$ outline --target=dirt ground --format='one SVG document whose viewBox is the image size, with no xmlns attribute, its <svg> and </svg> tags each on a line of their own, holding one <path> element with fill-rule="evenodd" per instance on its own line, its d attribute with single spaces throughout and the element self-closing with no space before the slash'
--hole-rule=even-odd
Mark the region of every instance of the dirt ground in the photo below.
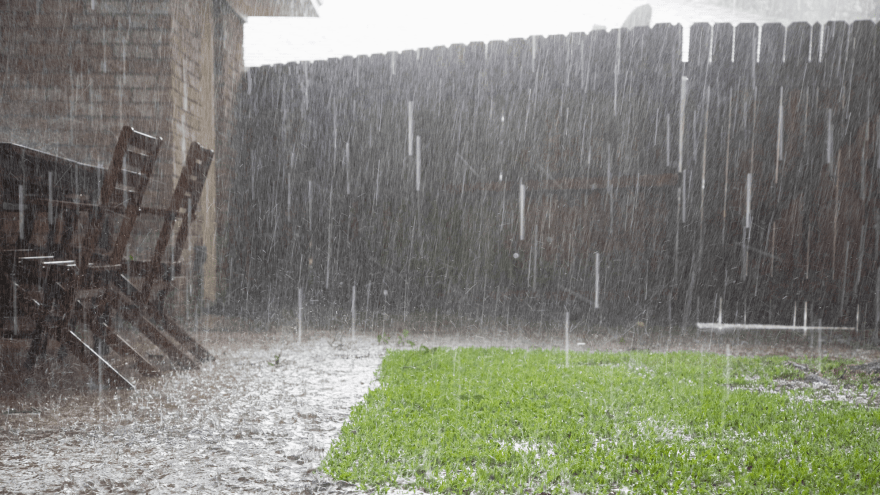
<svg viewBox="0 0 880 495">
<path fill-rule="evenodd" d="M 120 365 L 136 382 L 136 391 L 98 390 L 93 379 L 69 357 L 41 362 L 36 371 L 27 372 L 14 368 L 24 349 L 20 342 L 2 341 L 3 382 L 0 393 L 0 493 L 327 493 L 362 493 L 349 483 L 333 481 L 319 470 L 319 464 L 352 408 L 376 382 L 373 375 L 388 349 L 419 347 L 495 346 L 513 348 L 560 348 L 564 346 L 563 334 L 527 337 L 515 329 L 441 328 L 438 336 L 432 331 L 409 335 L 396 330 L 380 340 L 373 331 L 352 338 L 349 331 L 306 331 L 300 345 L 293 325 L 275 325 L 270 332 L 245 331 L 254 324 L 215 318 L 196 337 L 218 358 L 196 370 L 164 373 L 160 378 L 142 379 Z M 817 340 L 791 339 L 786 344 L 767 337 L 760 344 L 742 336 L 693 335 L 648 337 L 634 329 L 602 334 L 574 328 L 569 342 L 572 351 L 679 350 L 726 353 L 741 355 L 785 354 L 793 357 L 818 354 Z M 864 362 L 880 359 L 880 348 L 861 349 L 850 341 L 823 343 L 823 356 L 854 358 Z"/>
</svg>

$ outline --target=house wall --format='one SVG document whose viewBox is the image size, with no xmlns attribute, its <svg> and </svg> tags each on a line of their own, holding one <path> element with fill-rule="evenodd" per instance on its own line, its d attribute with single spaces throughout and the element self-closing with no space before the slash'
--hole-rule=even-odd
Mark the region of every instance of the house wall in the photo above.
<svg viewBox="0 0 880 495">
<path fill-rule="evenodd" d="M 214 134 L 213 67 L 213 28 L 212 24 L 213 0 L 201 0 L 185 2 L 171 2 L 171 26 L 170 33 L 172 52 L 170 67 L 171 75 L 172 126 L 174 130 L 169 144 L 173 157 L 173 169 L 168 177 L 172 179 L 164 188 L 171 191 L 185 162 L 187 150 L 191 142 L 195 141 L 214 150 L 215 138 Z M 188 256 L 195 262 L 187 265 L 187 276 L 203 288 L 204 265 L 193 256 L 196 251 L 205 249 L 206 217 L 206 205 L 213 202 L 213 192 L 216 188 L 206 187 L 197 210 L 197 220 L 192 227 Z M 186 297 L 193 297 L 192 286 Z M 178 303 L 186 302 L 183 298 L 177 298 Z M 214 240 L 210 232 L 207 239 Z M 210 292 L 213 298 L 213 284 Z"/>
<path fill-rule="evenodd" d="M 211 170 L 205 196 L 210 197 L 210 191 L 214 191 L 214 205 L 205 217 L 209 224 L 218 226 L 212 233 L 205 233 L 205 238 L 210 239 L 212 234 L 214 241 L 207 244 L 208 248 L 207 257 L 215 271 L 205 273 L 206 288 L 214 283 L 214 293 L 220 293 L 226 290 L 226 281 L 223 275 L 228 251 L 225 247 L 228 233 L 224 228 L 228 225 L 231 183 L 231 171 L 235 163 L 239 147 L 235 139 L 235 131 L 239 110 L 241 90 L 244 73 L 243 34 L 243 22 L 237 13 L 223 0 L 215 0 L 214 5 L 214 38 L 215 42 L 214 61 L 214 93 L 215 109 L 214 113 L 216 142 L 214 164 Z M 207 220 L 209 215 L 213 215 L 213 221 Z"/>
<path fill-rule="evenodd" d="M 172 22 L 167 0 L 148 0 L 139 2 L 117 1 L 95 2 L 94 9 L 88 1 L 43 0 L 6 2 L 0 3 L 0 65 L 3 69 L 0 81 L 0 140 L 13 142 L 88 163 L 108 164 L 121 125 L 128 124 L 141 131 L 167 138 L 171 134 L 170 119 L 172 107 L 166 96 L 171 80 L 165 66 L 171 55 L 168 30 Z M 165 164 L 170 158 L 166 151 L 161 160 Z"/>
<path fill-rule="evenodd" d="M 199 251 L 208 261 L 200 268 L 191 264 L 190 271 L 201 274 L 204 298 L 214 300 L 217 285 L 215 266 L 217 169 L 224 167 L 232 151 L 225 137 L 230 135 L 235 88 L 243 73 L 242 38 L 243 20 L 222 0 L 20 0 L 0 2 L 0 142 L 12 142 L 87 163 L 107 165 L 123 124 L 166 140 L 145 201 L 148 206 L 165 206 L 185 160 L 186 150 L 192 140 L 215 150 L 215 160 L 198 209 L 198 222 L 190 232 L 193 252 Z M 217 150 L 218 140 L 225 143 Z"/>
</svg>

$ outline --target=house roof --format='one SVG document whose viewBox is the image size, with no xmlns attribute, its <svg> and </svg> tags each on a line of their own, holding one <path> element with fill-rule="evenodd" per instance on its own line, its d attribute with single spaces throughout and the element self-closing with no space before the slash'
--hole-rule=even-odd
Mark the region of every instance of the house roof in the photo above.
<svg viewBox="0 0 880 495">
<path fill-rule="evenodd" d="M 313 4 L 313 0 L 225 0 L 239 15 L 246 16 L 300 17 L 318 17 L 318 13 Z"/>
</svg>

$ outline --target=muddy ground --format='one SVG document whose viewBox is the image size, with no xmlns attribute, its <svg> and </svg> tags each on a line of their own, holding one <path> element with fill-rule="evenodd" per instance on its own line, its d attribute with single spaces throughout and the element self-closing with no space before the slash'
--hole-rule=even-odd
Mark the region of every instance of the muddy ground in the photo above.
<svg viewBox="0 0 880 495">
<path fill-rule="evenodd" d="M 32 373 L 16 368 L 23 357 L 23 342 L 3 341 L 0 350 L 3 368 L 0 402 L 0 493 L 360 493 L 353 485 L 329 479 L 318 467 L 352 408 L 370 388 L 377 385 L 373 375 L 387 349 L 427 346 L 495 346 L 517 348 L 559 348 L 564 345 L 563 334 L 526 337 L 521 330 L 456 327 L 414 334 L 387 331 L 381 341 L 375 332 L 351 337 L 349 331 L 306 331 L 299 345 L 293 325 L 275 324 L 270 331 L 253 331 L 254 323 L 216 318 L 205 324 L 196 337 L 218 358 L 196 370 L 164 373 L 161 378 L 137 379 L 137 373 L 119 363 L 124 372 L 136 380 L 136 391 L 98 390 L 93 378 L 70 357 L 46 359 Z M 660 351 L 683 349 L 724 353 L 729 345 L 735 355 L 785 354 L 792 357 L 817 355 L 818 347 L 816 339 L 779 339 L 697 334 L 648 336 L 637 327 L 620 332 L 596 333 L 574 328 L 570 341 L 572 351 L 649 349 Z M 880 359 L 878 348 L 865 349 L 847 339 L 823 343 L 823 356 L 846 357 L 866 361 Z M 136 334 L 127 337 L 138 343 Z"/>
</svg>

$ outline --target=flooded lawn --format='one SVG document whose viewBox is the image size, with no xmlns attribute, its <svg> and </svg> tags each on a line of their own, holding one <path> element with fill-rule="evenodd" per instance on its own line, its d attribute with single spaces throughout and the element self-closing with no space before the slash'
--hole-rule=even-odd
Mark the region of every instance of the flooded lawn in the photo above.
<svg viewBox="0 0 880 495">
<path fill-rule="evenodd" d="M 514 332 L 489 331 L 471 337 L 392 334 L 380 343 L 373 332 L 352 340 L 348 332 L 307 332 L 301 345 L 292 326 L 275 328 L 274 332 L 210 331 L 197 336 L 217 358 L 196 371 L 168 372 L 158 379 L 140 379 L 134 391 L 106 391 L 100 393 L 68 356 L 62 366 L 46 364 L 22 387 L 4 385 L 0 402 L 0 493 L 207 493 L 211 492 L 312 493 L 357 493 L 355 486 L 331 480 L 318 467 L 353 406 L 375 385 L 374 374 L 388 348 L 432 346 L 562 347 L 563 337 L 521 338 Z M 640 341 L 634 336 L 572 335 L 571 350 L 684 349 L 723 353 L 728 343 L 736 354 L 762 354 L 813 355 L 810 345 L 794 344 L 787 346 L 751 345 L 702 336 L 680 341 Z M 867 361 L 880 358 L 880 353 L 828 344 L 825 353 Z"/>
</svg>

